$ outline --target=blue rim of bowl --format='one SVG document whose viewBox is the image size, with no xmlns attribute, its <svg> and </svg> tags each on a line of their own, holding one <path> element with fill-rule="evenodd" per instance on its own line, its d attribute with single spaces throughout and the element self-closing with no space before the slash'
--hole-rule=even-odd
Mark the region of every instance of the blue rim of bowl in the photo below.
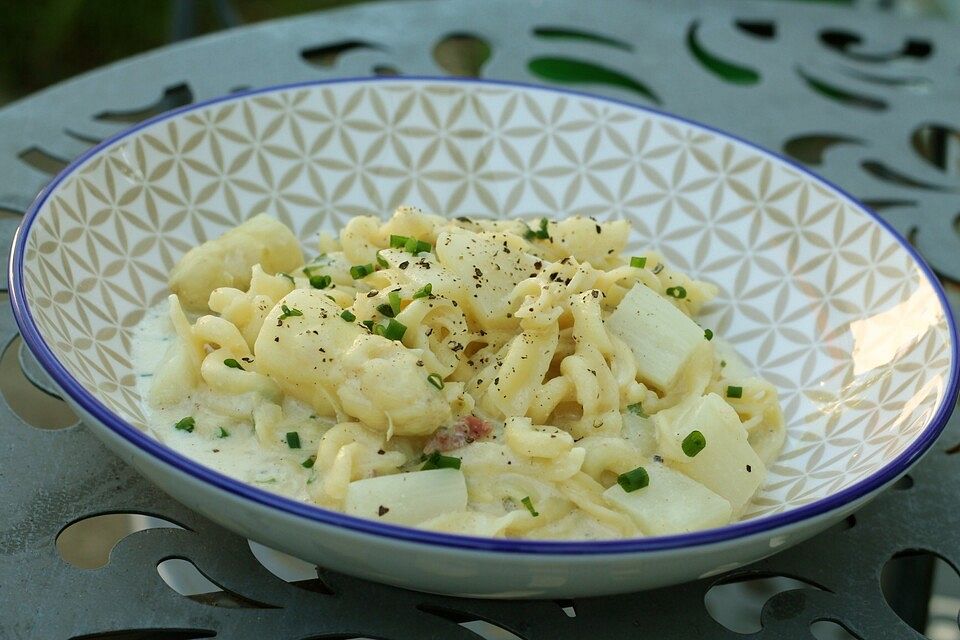
<svg viewBox="0 0 960 640">
<path fill-rule="evenodd" d="M 356 77 L 301 82 L 277 85 L 210 99 L 160 114 L 110 137 L 83 153 L 58 174 L 38 195 L 29 208 L 15 236 L 9 267 L 10 296 L 16 322 L 29 349 L 61 389 L 86 412 L 126 441 L 184 473 L 236 496 L 293 515 L 362 533 L 404 541 L 467 550 L 522 554 L 560 554 L 569 555 L 635 553 L 690 548 L 765 533 L 834 511 L 863 498 L 898 478 L 912 466 L 933 444 L 945 426 L 953 410 L 958 387 L 958 332 L 949 302 L 932 269 L 904 238 L 879 216 L 841 188 L 791 160 L 747 140 L 705 124 L 642 105 L 573 90 L 520 82 L 422 76 L 395 77 Z M 543 91 L 594 100 L 647 113 L 705 130 L 739 143 L 778 161 L 832 189 L 886 230 L 916 262 L 938 298 L 951 335 L 951 359 L 950 378 L 937 410 L 921 434 L 905 451 L 872 475 L 830 496 L 790 510 L 698 532 L 666 536 L 598 541 L 537 541 L 455 535 L 386 524 L 331 511 L 262 490 L 205 467 L 172 450 L 113 413 L 71 375 L 44 341 L 33 319 L 24 291 L 23 265 L 26 242 L 31 227 L 45 201 L 64 179 L 102 150 L 135 133 L 163 121 L 222 102 L 238 101 L 264 93 L 345 83 L 368 84 L 433 84 L 498 87 Z"/>
</svg>

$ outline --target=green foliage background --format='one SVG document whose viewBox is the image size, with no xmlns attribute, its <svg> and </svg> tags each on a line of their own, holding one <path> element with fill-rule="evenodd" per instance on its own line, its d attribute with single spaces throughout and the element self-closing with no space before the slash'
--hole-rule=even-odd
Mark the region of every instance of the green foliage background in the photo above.
<svg viewBox="0 0 960 640">
<path fill-rule="evenodd" d="M 17 98 L 74 75 L 135 54 L 167 44 L 179 38 L 196 36 L 230 27 L 371 0 L 4 0 L 0 9 L 0 104 Z M 850 6 L 860 10 L 890 10 L 907 15 L 956 16 L 960 11 L 960 0 L 780 0 L 799 2 L 816 2 Z"/>
<path fill-rule="evenodd" d="M 174 17 L 177 10 L 193 14 L 187 22 L 187 35 L 197 36 L 229 27 L 217 9 L 218 4 L 227 6 L 243 24 L 351 4 L 359 0 L 232 0 L 220 3 L 210 0 L 6 0 L 0 10 L 0 103 L 17 98 L 69 77 L 120 59 L 170 43 L 179 35 L 174 27 Z"/>
</svg>

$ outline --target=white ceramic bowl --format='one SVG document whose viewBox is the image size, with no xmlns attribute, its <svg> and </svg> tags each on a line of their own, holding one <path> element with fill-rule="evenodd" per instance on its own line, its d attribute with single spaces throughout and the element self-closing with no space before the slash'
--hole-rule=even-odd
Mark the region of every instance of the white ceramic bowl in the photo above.
<svg viewBox="0 0 960 640">
<path fill-rule="evenodd" d="M 261 90 L 211 101 L 159 116 L 99 145 L 74 162 L 37 198 L 17 236 L 11 262 L 12 302 L 26 343 L 95 433 L 129 464 L 185 504 L 247 537 L 337 570 L 414 589 L 475 596 L 518 597 L 572 597 L 648 588 L 719 573 L 788 547 L 847 515 L 905 472 L 933 443 L 953 407 L 957 384 L 957 339 L 949 308 L 931 270 L 887 225 L 840 190 L 775 155 L 707 127 L 636 106 L 575 93 L 500 83 L 431 79 L 376 79 L 316 83 Z M 708 307 L 704 324 L 734 343 L 760 374 L 777 385 L 788 422 L 788 439 L 746 521 L 694 534 L 603 542 L 539 542 L 453 536 L 361 520 L 287 499 L 221 475 L 170 450 L 146 433 L 130 357 L 132 327 L 166 295 L 166 274 L 185 250 L 263 210 L 276 214 L 311 245 L 318 229 L 336 229 L 355 214 L 389 215 L 402 202 L 448 216 L 538 217 L 577 214 L 630 218 L 636 231 L 632 246 L 653 246 L 677 267 L 720 285 L 718 300 Z"/>
</svg>

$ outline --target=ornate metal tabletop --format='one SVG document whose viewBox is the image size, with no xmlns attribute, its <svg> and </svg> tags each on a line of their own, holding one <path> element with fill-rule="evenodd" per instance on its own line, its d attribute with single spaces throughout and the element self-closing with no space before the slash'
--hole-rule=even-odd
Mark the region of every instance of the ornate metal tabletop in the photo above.
<svg viewBox="0 0 960 640">
<path fill-rule="evenodd" d="M 956 311 L 960 302 L 960 149 L 956 101 L 960 93 L 960 42 L 948 24 L 901 20 L 874 13 L 771 2 L 635 2 L 415 0 L 367 4 L 239 29 L 158 50 L 70 80 L 0 110 L 0 244 L 7 246 L 23 211 L 50 176 L 94 142 L 161 110 L 252 87 L 313 79 L 376 74 L 467 75 L 569 86 L 661 108 L 729 131 L 803 162 L 868 203 L 912 242 L 944 280 Z M 953 418 L 939 444 L 909 476 L 846 522 L 795 548 L 727 576 L 645 593 L 572 601 L 505 602 L 467 600 L 409 592 L 309 567 L 242 539 L 172 501 L 106 451 L 74 417 L 21 344 L 9 309 L 0 307 L 0 336 L 5 346 L 0 379 L 0 638 L 523 638 L 849 638 L 911 638 L 925 625 L 930 638 L 960 638 L 956 601 L 939 596 L 928 602 L 931 562 L 904 561 L 904 557 L 940 558 L 938 584 L 960 563 L 960 512 L 953 508 L 960 489 L 960 418 Z"/>
</svg>

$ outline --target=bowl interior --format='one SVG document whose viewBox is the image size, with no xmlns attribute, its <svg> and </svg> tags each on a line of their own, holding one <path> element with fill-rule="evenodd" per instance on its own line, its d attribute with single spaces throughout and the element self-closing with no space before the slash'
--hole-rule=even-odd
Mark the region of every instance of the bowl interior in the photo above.
<svg viewBox="0 0 960 640">
<path fill-rule="evenodd" d="M 891 232 L 844 195 L 796 167 L 744 143 L 678 119 L 607 100 L 528 87 L 452 81 L 398 80 L 347 82 L 277 89 L 216 101 L 147 123 L 81 160 L 48 188 L 25 232 L 21 280 L 23 301 L 45 344 L 70 375 L 107 408 L 141 430 L 145 428 L 131 355 L 132 329 L 148 309 L 167 296 L 166 275 L 185 250 L 265 210 L 295 229 L 312 255 L 318 230 L 335 231 L 352 215 L 387 216 L 402 203 L 447 216 L 526 217 L 580 215 L 630 219 L 635 231 L 630 247 L 657 249 L 675 266 L 718 285 L 720 292 L 700 321 L 733 344 L 759 374 L 777 385 L 789 428 L 785 448 L 748 515 L 779 513 L 819 500 L 871 476 L 915 444 L 951 391 L 954 362 L 950 322 L 926 271 Z"/>
</svg>

